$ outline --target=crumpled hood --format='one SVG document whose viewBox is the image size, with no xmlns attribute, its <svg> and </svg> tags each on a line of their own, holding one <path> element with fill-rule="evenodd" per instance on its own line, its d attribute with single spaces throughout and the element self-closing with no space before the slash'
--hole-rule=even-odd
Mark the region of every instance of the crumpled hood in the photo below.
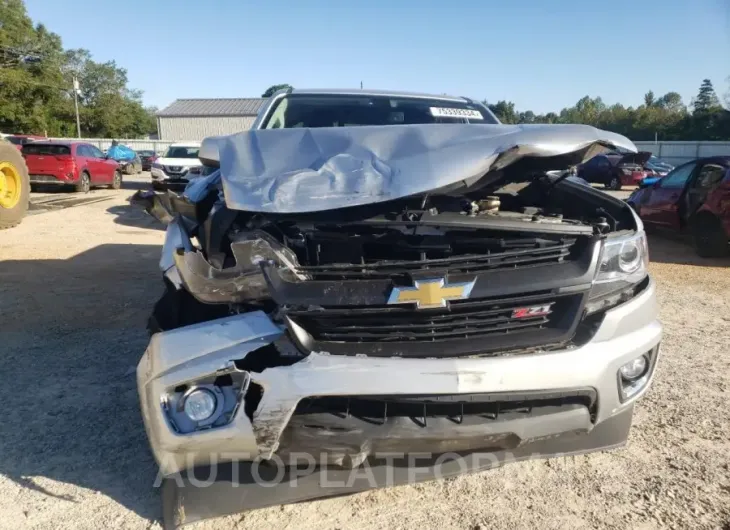
<svg viewBox="0 0 730 530">
<path fill-rule="evenodd" d="M 305 213 L 387 201 L 440 189 L 461 183 L 472 185 L 488 174 L 495 175 L 495 183 L 506 176 L 494 172 L 533 156 L 540 170 L 565 169 L 566 160 L 560 158 L 567 154 L 571 164 L 577 164 L 607 149 L 620 148 L 636 152 L 634 144 L 623 136 L 584 125 L 515 125 L 425 124 L 305 129 L 252 130 L 233 135 L 207 138 L 201 146 L 200 157 L 203 161 L 219 161 L 226 204 L 232 209 L 273 213 Z"/>
</svg>

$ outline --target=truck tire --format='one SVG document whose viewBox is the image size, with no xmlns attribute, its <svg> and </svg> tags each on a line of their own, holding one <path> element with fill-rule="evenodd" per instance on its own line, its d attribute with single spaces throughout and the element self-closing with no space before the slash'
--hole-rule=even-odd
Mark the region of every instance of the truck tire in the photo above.
<svg viewBox="0 0 730 530">
<path fill-rule="evenodd" d="M 0 141 L 0 230 L 9 228 L 18 225 L 27 212 L 30 194 L 30 182 L 27 166 L 19 150 L 12 144 Z"/>
<path fill-rule="evenodd" d="M 730 255 L 730 242 L 721 222 L 718 218 L 711 215 L 702 215 L 695 219 L 691 226 L 694 245 L 697 253 L 701 257 L 709 258 L 718 257 L 722 257 Z"/>
</svg>

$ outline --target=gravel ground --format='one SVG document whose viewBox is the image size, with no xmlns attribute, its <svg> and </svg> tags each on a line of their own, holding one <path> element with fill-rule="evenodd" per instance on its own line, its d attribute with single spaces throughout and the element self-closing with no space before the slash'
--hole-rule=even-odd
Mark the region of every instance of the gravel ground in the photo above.
<svg viewBox="0 0 730 530">
<path fill-rule="evenodd" d="M 0 233 L 0 374 L 0 401 L 5 411 L 0 437 L 0 528 L 160 528 L 160 497 L 152 487 L 156 469 L 148 449 L 138 411 L 133 369 L 146 344 L 145 319 L 162 286 L 156 268 L 163 232 L 154 221 L 125 202 L 145 178 L 127 181 L 124 191 L 94 190 L 88 197 L 99 201 L 62 210 L 49 209 L 28 217 L 20 227 Z M 730 530 L 730 311 L 730 261 L 700 260 L 684 243 L 651 238 L 652 275 L 657 280 L 665 335 L 657 379 L 648 395 L 638 404 L 628 447 L 620 451 L 516 464 L 497 470 L 444 481 L 392 488 L 341 498 L 261 510 L 191 526 L 195 529 L 416 528 L 502 529 L 525 528 L 700 528 Z M 55 200 L 57 194 L 40 194 L 34 200 Z"/>
</svg>

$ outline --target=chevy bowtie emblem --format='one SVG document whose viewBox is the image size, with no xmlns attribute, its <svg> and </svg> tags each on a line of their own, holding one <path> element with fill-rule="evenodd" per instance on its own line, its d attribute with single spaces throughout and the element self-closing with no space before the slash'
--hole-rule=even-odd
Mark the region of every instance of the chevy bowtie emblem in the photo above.
<svg viewBox="0 0 730 530">
<path fill-rule="evenodd" d="M 415 281 L 413 287 L 394 287 L 387 302 L 389 304 L 406 304 L 410 303 L 415 304 L 417 309 L 432 308 L 441 308 L 447 306 L 447 301 L 454 300 L 459 300 L 468 298 L 474 286 L 476 279 L 470 282 L 447 284 L 444 278 L 435 278 L 433 279 L 419 280 Z"/>
</svg>

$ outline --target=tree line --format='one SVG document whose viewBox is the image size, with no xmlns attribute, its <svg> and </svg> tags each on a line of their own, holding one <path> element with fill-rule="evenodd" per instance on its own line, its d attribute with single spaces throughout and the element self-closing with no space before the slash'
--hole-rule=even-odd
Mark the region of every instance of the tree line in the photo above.
<svg viewBox="0 0 730 530">
<path fill-rule="evenodd" d="M 142 92 L 128 88 L 127 72 L 113 61 L 103 62 L 94 61 L 89 51 L 84 49 L 64 49 L 60 37 L 41 24 L 34 25 L 27 13 L 23 0 L 0 0 L 0 131 L 5 133 L 34 134 L 65 137 L 75 137 L 77 133 L 74 100 L 73 78 L 77 77 L 79 85 L 78 102 L 82 136 L 93 137 L 134 138 L 157 132 L 155 108 L 143 106 Z"/>
<path fill-rule="evenodd" d="M 537 114 L 529 110 L 523 112 L 516 109 L 512 101 L 499 101 L 493 104 L 483 101 L 503 123 L 513 124 L 524 123 L 572 123 L 587 124 L 621 134 L 635 141 L 659 139 L 668 141 L 677 140 L 730 140 L 730 112 L 723 107 L 710 79 L 704 79 L 701 84 L 698 93 L 689 106 L 685 105 L 680 94 L 671 91 L 657 98 L 652 91 L 645 94 L 643 104 L 636 107 L 625 107 L 621 104 L 607 105 L 599 98 L 583 97 L 574 106 L 562 109 L 559 113 L 551 112 L 544 114 Z M 730 107 L 730 92 L 725 97 L 726 103 Z"/>
</svg>

